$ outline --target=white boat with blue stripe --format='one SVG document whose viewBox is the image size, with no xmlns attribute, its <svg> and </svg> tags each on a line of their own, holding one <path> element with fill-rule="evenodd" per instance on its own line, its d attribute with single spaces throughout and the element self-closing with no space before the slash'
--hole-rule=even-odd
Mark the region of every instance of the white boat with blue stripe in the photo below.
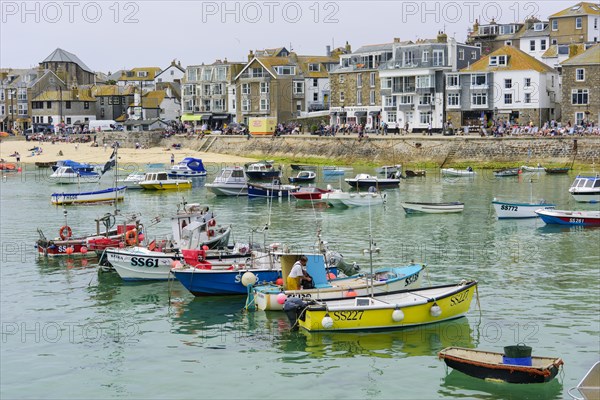
<svg viewBox="0 0 600 400">
<path fill-rule="evenodd" d="M 126 190 L 126 186 L 119 187 L 114 187 L 102 190 L 85 192 L 71 193 L 53 193 L 51 196 L 51 200 L 52 204 L 57 205 L 84 204 L 101 203 L 119 201 L 123 201 Z"/>
<path fill-rule="evenodd" d="M 537 202 L 531 202 L 527 203 L 498 201 L 496 198 L 491 202 L 494 208 L 498 219 L 512 219 L 533 218 L 537 218 L 538 216 L 535 211 L 540 209 L 549 210 L 555 209 L 556 205 L 548 203 L 544 200 L 541 200 Z"/>
</svg>

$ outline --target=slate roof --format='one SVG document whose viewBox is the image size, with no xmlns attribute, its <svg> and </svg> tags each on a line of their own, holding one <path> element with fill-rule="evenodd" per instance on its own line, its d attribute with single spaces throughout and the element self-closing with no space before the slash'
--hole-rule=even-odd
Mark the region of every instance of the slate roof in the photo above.
<svg viewBox="0 0 600 400">
<path fill-rule="evenodd" d="M 460 72 L 482 72 L 503 71 L 534 70 L 538 72 L 553 72 L 554 69 L 524 52 L 512 46 L 503 46 L 503 47 L 480 59 L 468 67 L 461 70 Z M 489 66 L 489 58 L 492 56 L 497 56 L 500 55 L 505 55 L 509 56 L 506 66 Z"/>
<path fill-rule="evenodd" d="M 47 57 L 41 62 L 69 62 L 77 64 L 81 68 L 86 71 L 93 73 L 93 71 L 75 55 L 62 49 L 58 48 Z"/>
<path fill-rule="evenodd" d="M 585 65 L 600 65 L 600 44 L 596 44 L 584 52 L 568 59 L 560 64 L 564 66 L 568 66 L 572 65 L 574 66 Z"/>
<path fill-rule="evenodd" d="M 581 2 L 568 8 L 558 12 L 550 16 L 549 18 L 554 18 L 569 17 L 587 15 L 600 15 L 600 7 L 598 4 L 583 2 Z"/>
</svg>

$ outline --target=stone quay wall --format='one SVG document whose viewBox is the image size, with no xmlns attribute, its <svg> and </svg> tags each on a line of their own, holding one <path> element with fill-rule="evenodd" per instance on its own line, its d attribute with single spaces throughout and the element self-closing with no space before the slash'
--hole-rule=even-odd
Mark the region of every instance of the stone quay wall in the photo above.
<svg viewBox="0 0 600 400">
<path fill-rule="evenodd" d="M 372 136 L 359 141 L 355 135 L 350 136 L 322 137 L 311 135 L 296 135 L 277 137 L 257 137 L 208 135 L 201 139 L 176 136 L 164 139 L 157 134 L 145 132 L 133 134 L 129 133 L 106 136 L 109 143 L 117 139 L 124 147 L 133 147 L 137 141 L 146 146 L 170 147 L 176 143 L 193 150 L 257 158 L 274 158 L 323 160 L 325 164 L 329 159 L 350 163 L 399 164 L 434 163 L 440 165 L 464 162 L 491 163 L 531 162 L 560 163 L 571 163 L 574 157 L 577 164 L 600 164 L 600 137 L 514 137 L 496 138 L 468 136 L 443 137 L 439 136 Z M 102 143 L 100 136 L 98 141 Z"/>
</svg>

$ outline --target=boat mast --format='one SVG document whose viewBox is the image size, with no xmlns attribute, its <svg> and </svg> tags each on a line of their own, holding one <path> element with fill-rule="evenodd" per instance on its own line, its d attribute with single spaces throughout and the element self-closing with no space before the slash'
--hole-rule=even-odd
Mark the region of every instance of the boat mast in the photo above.
<svg viewBox="0 0 600 400">
<path fill-rule="evenodd" d="M 117 188 L 118 168 L 118 143 L 119 142 L 115 141 L 114 146 L 115 146 L 114 153 L 115 158 L 114 177 L 114 184 L 115 198 L 114 205 L 115 209 L 114 210 L 114 214 L 115 216 L 119 214 L 118 205 L 118 192 Z"/>
</svg>

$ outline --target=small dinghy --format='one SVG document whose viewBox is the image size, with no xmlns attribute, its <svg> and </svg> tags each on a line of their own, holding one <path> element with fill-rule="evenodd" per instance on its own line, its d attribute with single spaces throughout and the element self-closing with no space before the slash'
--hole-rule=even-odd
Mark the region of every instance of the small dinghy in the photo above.
<svg viewBox="0 0 600 400">
<path fill-rule="evenodd" d="M 508 361 L 503 353 L 491 352 L 474 349 L 455 347 L 448 347 L 438 353 L 438 357 L 443 360 L 450 367 L 465 374 L 481 379 L 511 383 L 525 384 L 534 383 L 543 383 L 551 381 L 559 372 L 560 366 L 564 364 L 561 358 L 531 356 L 531 365 L 508 364 L 503 361 Z"/>
<path fill-rule="evenodd" d="M 434 203 L 403 202 L 400 203 L 404 210 L 407 214 L 416 213 L 458 213 L 464 211 L 464 203 L 460 202 Z"/>
<path fill-rule="evenodd" d="M 568 393 L 571 398 L 578 400 L 587 400 L 600 399 L 600 361 L 597 361 L 591 368 L 577 386 L 568 390 Z M 576 389 L 580 393 L 582 397 L 577 396 L 572 393 Z"/>
</svg>

